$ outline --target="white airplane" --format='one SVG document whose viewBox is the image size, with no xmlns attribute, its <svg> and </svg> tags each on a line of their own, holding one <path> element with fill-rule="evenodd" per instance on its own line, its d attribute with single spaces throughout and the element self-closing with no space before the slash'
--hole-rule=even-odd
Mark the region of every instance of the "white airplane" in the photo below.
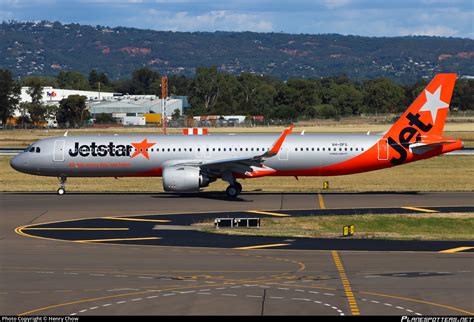
<svg viewBox="0 0 474 322">
<path fill-rule="evenodd" d="M 293 125 L 286 129 L 279 137 L 274 135 L 206 135 L 194 136 L 172 135 L 101 135 L 53 137 L 37 141 L 11 160 L 11 166 L 18 171 L 34 175 L 59 177 L 61 187 L 56 191 L 61 195 L 65 193 L 65 185 L 67 177 L 105 177 L 162 176 L 164 190 L 178 192 L 197 191 L 220 178 L 229 183 L 226 193 L 231 197 L 237 197 L 243 186 L 236 180 L 270 176 L 329 176 L 351 174 L 391 167 L 436 156 L 462 148 L 463 144 L 461 140 L 446 138 L 442 135 L 457 74 L 438 74 L 392 127 L 386 133 L 373 135 L 357 134 L 318 134 L 290 135 Z"/>
</svg>

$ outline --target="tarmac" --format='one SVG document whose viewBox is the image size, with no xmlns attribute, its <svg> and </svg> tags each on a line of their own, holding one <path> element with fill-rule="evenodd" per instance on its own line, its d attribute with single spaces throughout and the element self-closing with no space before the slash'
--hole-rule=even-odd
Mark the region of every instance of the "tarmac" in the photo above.
<svg viewBox="0 0 474 322">
<path fill-rule="evenodd" d="M 474 241 L 373 241 L 340 238 L 323 240 L 319 239 L 284 238 L 270 239 L 248 236 L 227 236 L 201 233 L 189 228 L 191 223 L 222 217 L 264 217 L 377 213 L 474 212 L 474 193 L 465 192 L 441 193 L 243 193 L 239 199 L 232 200 L 219 193 L 186 194 L 180 195 L 161 193 L 73 193 L 62 196 L 45 193 L 0 193 L 0 313 L 10 315 L 286 315 L 474 315 Z"/>
</svg>

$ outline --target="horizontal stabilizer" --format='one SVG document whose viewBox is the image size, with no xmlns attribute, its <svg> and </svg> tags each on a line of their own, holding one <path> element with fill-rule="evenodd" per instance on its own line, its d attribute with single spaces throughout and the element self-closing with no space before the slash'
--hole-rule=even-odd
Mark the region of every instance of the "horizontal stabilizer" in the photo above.
<svg viewBox="0 0 474 322">
<path fill-rule="evenodd" d="M 445 144 L 449 144 L 457 142 L 457 140 L 444 140 L 446 141 L 442 141 L 427 143 L 418 143 L 410 144 L 409 146 L 410 152 L 416 155 L 423 154 L 428 152 L 432 150 Z"/>
</svg>

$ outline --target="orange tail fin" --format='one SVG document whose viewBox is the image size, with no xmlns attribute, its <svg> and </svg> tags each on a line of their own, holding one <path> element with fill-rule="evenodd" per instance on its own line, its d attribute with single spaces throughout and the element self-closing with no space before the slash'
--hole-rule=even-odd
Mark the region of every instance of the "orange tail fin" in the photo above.
<svg viewBox="0 0 474 322">
<path fill-rule="evenodd" d="M 428 84 L 424 90 L 409 107 L 402 116 L 392 127 L 387 134 L 394 132 L 398 133 L 407 126 L 413 126 L 418 127 L 425 135 L 441 137 L 447 116 L 456 79 L 456 74 L 437 74 L 433 80 Z"/>
<path fill-rule="evenodd" d="M 423 91 L 384 136 L 388 141 L 389 145 L 400 154 L 400 158 L 395 158 L 391 159 L 391 163 L 395 165 L 403 163 L 406 157 L 406 151 L 412 143 L 427 143 L 442 137 L 442 134 L 447 116 L 456 78 L 456 74 L 437 74 L 433 80 L 429 83 Z"/>
</svg>

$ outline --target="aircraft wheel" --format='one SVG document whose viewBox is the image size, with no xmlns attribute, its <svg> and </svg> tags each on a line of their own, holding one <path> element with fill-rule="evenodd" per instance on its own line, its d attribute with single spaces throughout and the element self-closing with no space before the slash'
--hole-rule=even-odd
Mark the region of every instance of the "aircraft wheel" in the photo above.
<svg viewBox="0 0 474 322">
<path fill-rule="evenodd" d="M 57 194 L 60 195 L 64 195 L 66 192 L 67 191 L 63 188 L 59 188 L 57 191 Z"/>
<path fill-rule="evenodd" d="M 234 184 L 237 188 L 239 192 L 239 195 L 241 193 L 243 188 L 241 184 L 239 182 L 235 182 L 235 184 Z"/>
<path fill-rule="evenodd" d="M 235 185 L 229 185 L 226 190 L 227 195 L 232 198 L 236 198 L 238 196 L 239 192 L 239 190 L 237 186 Z"/>
</svg>

